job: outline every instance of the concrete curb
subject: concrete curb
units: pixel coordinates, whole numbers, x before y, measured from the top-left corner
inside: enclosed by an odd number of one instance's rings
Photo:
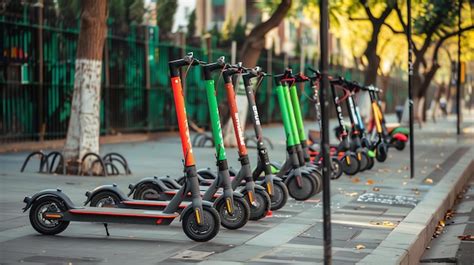
[[[457,196],[467,182],[474,174],[474,148],[471,148],[454,166],[438,184],[430,190],[423,199],[408,215],[387,237],[373,252],[368,255],[357,264],[419,264],[419,261],[430,241],[439,221],[443,218],[446,212],[452,207]]]

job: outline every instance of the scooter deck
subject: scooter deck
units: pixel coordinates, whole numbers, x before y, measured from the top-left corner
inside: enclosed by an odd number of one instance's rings
[[[164,209],[169,203],[171,201],[162,201],[142,200],[125,200],[127,201],[122,201],[121,204],[125,205],[127,208],[136,209],[152,208],[158,210]],[[185,208],[192,203],[188,201],[183,201],[185,202],[180,203],[179,208],[181,210]]]
[[[85,207],[83,208],[77,208],[69,210],[63,213],[62,220],[71,221],[90,222],[113,223],[128,223],[141,224],[164,225],[170,224],[180,214],[176,213],[167,214],[161,211],[151,210],[129,209],[99,207]]]

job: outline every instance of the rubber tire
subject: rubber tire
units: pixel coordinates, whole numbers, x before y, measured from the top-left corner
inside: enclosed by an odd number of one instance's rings
[[[48,228],[41,225],[38,219],[38,212],[41,207],[46,204],[55,203],[61,211],[67,211],[67,208],[62,200],[56,197],[50,196],[46,196],[40,198],[34,202],[30,210],[29,215],[30,222],[33,228],[38,232],[45,235],[55,235],[60,233],[64,231],[68,226],[70,222],[68,221],[58,221],[58,224],[52,228]]]
[[[371,157],[369,157],[367,169],[368,170],[372,169],[375,163],[375,159]]]
[[[249,220],[256,221],[266,217],[266,216],[270,210],[271,204],[271,199],[267,192],[264,190],[259,190],[255,189],[255,199],[256,199],[258,203],[258,207],[254,207],[250,202],[247,194],[245,191],[244,195],[247,199],[250,209],[250,215]]]
[[[367,152],[363,151],[360,151],[356,153],[357,159],[358,157],[359,152],[361,156],[361,160],[359,160],[359,171],[361,172],[366,170],[368,166],[369,162],[369,158]]]
[[[99,201],[108,197],[109,197],[114,201],[115,205],[114,207],[118,207],[117,206],[121,201],[119,197],[115,193],[107,191],[102,191],[104,192],[100,192],[92,197],[90,204],[91,207],[103,207],[105,206],[97,206],[97,205]],[[104,207],[108,207],[109,206],[107,206]]]
[[[314,189],[313,194],[314,196],[322,191],[322,176],[320,172],[318,171],[314,171],[316,172],[311,172],[310,175],[314,178],[316,186]]]
[[[359,172],[359,168],[360,166],[359,162],[357,158],[354,154],[350,153],[352,154],[346,155],[344,156],[341,162],[342,164],[342,169],[345,174],[350,176],[354,175]],[[347,164],[347,160],[346,157],[349,156],[350,158],[350,164],[351,165]]]
[[[269,208],[273,211],[281,209],[286,203],[288,199],[289,195],[288,189],[287,187],[282,181],[278,180],[273,180],[273,188],[274,194],[271,198],[271,208]]]
[[[386,144],[382,143],[380,143],[376,148],[376,157],[377,161],[382,162],[384,162],[387,158],[388,154],[388,148]]]
[[[226,228],[232,230],[238,229],[244,226],[248,221],[250,217],[250,208],[245,198],[236,196],[234,194],[233,199],[234,203],[233,207],[234,211],[234,215],[237,214],[239,215],[237,221],[230,221],[229,216],[226,209],[225,199],[224,198],[218,201],[214,206],[218,213],[220,218],[221,225]]]
[[[183,216],[182,221],[182,227],[185,234],[191,239],[198,242],[205,242],[210,240],[214,238],[218,234],[220,227],[220,220],[218,212],[213,208],[207,205],[203,205],[203,219],[205,223],[208,222],[209,230],[204,235],[200,235],[194,232],[191,228],[197,226],[195,219],[195,212],[192,210],[187,211]]]
[[[133,194],[133,199],[138,200],[162,200],[159,195],[163,192],[160,188],[155,185],[149,183],[145,183],[136,188]],[[144,192],[148,190],[152,190],[158,194],[158,197],[156,198],[146,198]]]
[[[339,179],[342,175],[343,174],[342,165],[341,161],[336,158],[331,158],[332,167],[331,168],[331,178],[332,180]],[[335,169],[337,170],[334,170]]]
[[[300,201],[304,201],[312,197],[317,184],[314,182],[316,182],[315,178],[310,175],[306,174],[301,174],[302,180],[302,188],[299,188],[296,181],[296,177],[292,176],[292,177],[287,179],[286,183],[289,193],[290,196],[296,200]]]
[[[404,150],[405,146],[406,146],[406,142],[397,140],[395,140],[393,144],[393,145],[396,149],[400,151]]]

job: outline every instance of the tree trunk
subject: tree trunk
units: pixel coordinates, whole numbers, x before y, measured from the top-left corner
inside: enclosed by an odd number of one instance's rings
[[[99,153],[100,111],[100,97],[101,75],[103,47],[107,29],[106,26],[107,0],[82,0],[81,24],[75,66],[75,77],[71,111],[66,141],[63,152],[67,167],[67,172],[71,174],[77,174],[80,168],[87,170],[91,167],[91,163],[96,158],[90,157],[81,166],[81,161],[84,155],[90,152]]]
[[[255,26],[247,37],[244,43],[239,57],[242,63],[246,67],[256,67],[261,52],[264,47],[265,41],[265,35],[271,30],[279,25],[286,15],[291,7],[292,0],[282,0],[276,10],[268,20]],[[240,105],[239,102],[247,102],[245,92],[241,93],[236,93],[236,101],[238,102],[239,110],[239,119],[242,121],[241,126],[243,131],[245,131],[245,123],[248,111],[248,105]],[[235,146],[236,144],[232,128],[232,121],[228,118],[225,122],[224,131],[224,144],[227,146]],[[240,88],[240,84],[236,86],[239,91]]]

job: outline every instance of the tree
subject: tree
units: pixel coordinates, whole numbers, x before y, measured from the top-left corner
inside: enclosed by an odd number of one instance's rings
[[[66,141],[63,151],[67,167],[67,173],[77,174],[80,167],[86,169],[91,168],[92,158],[85,161],[81,165],[81,161],[85,154],[90,152],[99,153],[99,142],[100,122],[99,118],[100,108],[100,93],[102,61],[103,47],[107,28],[106,24],[107,8],[107,0],[83,0],[81,3],[82,7],[80,31],[77,48],[77,53],[75,63],[75,77],[71,111]]]
[[[196,34],[196,9],[193,9],[193,10],[190,14],[188,18],[187,33],[187,37],[189,38],[193,38]]]
[[[174,21],[174,15],[176,12],[178,4],[177,5],[177,0],[161,0],[157,2],[156,8],[157,12],[157,24],[159,28],[160,32],[160,36],[164,39],[168,39],[170,36],[172,29]]]
[[[246,38],[241,50],[240,57],[243,64],[248,67],[254,67],[257,63],[261,52],[264,47],[265,39],[265,35],[271,30],[279,25],[285,17],[292,5],[292,0],[282,0],[278,5],[276,9],[268,20],[259,24],[254,27]]]
[[[441,66],[438,59],[440,50],[445,42],[449,39],[457,35],[459,31],[455,25],[457,17],[458,1],[433,0],[423,2],[414,21],[414,34],[421,40],[413,42],[413,52],[415,56],[415,60],[413,63],[413,80],[415,100],[415,110],[419,111],[414,115],[420,118],[426,119],[426,108],[424,102],[431,83],[437,72]],[[403,29],[398,31],[393,28],[393,33],[406,33],[407,29],[407,24],[404,19],[403,13],[401,7],[397,5],[395,8],[396,12]],[[468,26],[462,27],[460,31],[462,32],[474,29],[472,23]],[[422,106],[417,105],[422,103]]]
[[[279,25],[288,13],[292,5],[292,0],[282,0],[276,8],[269,19],[255,26],[246,38],[239,57],[245,67],[255,67],[260,56],[261,51],[264,47],[265,39],[265,35],[271,30]],[[248,110],[248,102],[247,102],[244,89],[241,83],[236,86],[237,92],[236,100],[239,107],[239,118],[241,121],[246,121]],[[224,127],[224,144],[227,146],[237,146],[231,121],[228,117]],[[245,126],[245,122],[241,122],[242,129],[244,130]]]

